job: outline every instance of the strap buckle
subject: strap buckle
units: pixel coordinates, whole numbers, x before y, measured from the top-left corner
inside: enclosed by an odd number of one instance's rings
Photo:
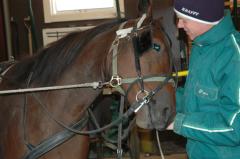
[[[114,88],[121,85],[122,83],[122,78],[121,77],[117,75],[113,75],[111,78],[110,82],[109,83],[110,86]]]

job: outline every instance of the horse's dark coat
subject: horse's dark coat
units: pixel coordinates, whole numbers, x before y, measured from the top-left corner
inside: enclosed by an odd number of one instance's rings
[[[107,23],[98,26],[92,29],[80,32],[73,32],[69,34],[63,38],[40,50],[38,54],[32,58],[30,58],[16,64],[16,67],[14,67],[14,74],[7,79],[11,82],[22,85],[23,83],[23,88],[31,72],[33,73],[31,79],[31,83],[35,81],[39,84],[45,86],[49,85],[54,84],[59,76],[63,73],[63,71],[67,69],[78,55],[87,43],[100,33],[110,29],[120,23],[122,21],[115,21]]]
[[[73,84],[101,80],[104,82],[112,75],[112,54],[108,52],[112,42],[116,36],[115,32],[119,26],[117,21],[112,23],[108,23],[84,32],[75,32],[39,51],[39,53],[33,57],[20,62],[10,69],[4,77],[3,81],[0,86],[0,89],[6,89],[53,85],[58,84],[66,84],[71,81]],[[48,137],[62,130],[60,126],[50,119],[48,114],[42,109],[41,104],[37,102],[36,98],[27,94],[0,96],[1,103],[0,112],[0,141],[0,149],[4,159],[19,159],[26,154],[27,150],[24,139],[24,130],[26,134],[28,142],[34,145],[38,144]],[[72,124],[83,116],[84,111],[94,100],[100,94],[101,90],[94,90],[91,88],[80,88],[82,89],[41,92],[36,94],[51,114],[68,125]],[[140,45],[142,46],[140,60],[142,75],[169,74],[170,68],[168,50],[162,33],[159,26],[152,22],[149,26],[151,30],[151,37],[147,31],[147,35],[140,38]],[[50,159],[66,158],[73,159],[77,157],[83,159],[87,158],[89,140],[88,136],[76,136],[68,142],[48,153],[44,157]],[[118,51],[118,74],[123,77],[136,77],[136,72],[133,45],[130,37],[124,39],[120,39]],[[161,128],[164,128],[173,110],[173,103],[171,100],[169,104],[153,110],[159,110],[159,116],[161,116]],[[139,85],[135,83],[129,92],[127,98],[130,104],[135,102],[136,95],[139,91]],[[144,81],[145,88],[149,91],[153,90],[158,84],[158,82],[153,82],[145,83]],[[161,45],[161,52],[148,48],[152,42]],[[139,20],[130,20],[125,27],[132,27]],[[153,104],[160,105],[161,99],[156,94]],[[24,108],[29,112],[25,114],[26,124],[26,129],[23,125],[24,115]],[[122,88],[126,91],[129,85],[125,84]],[[168,85],[165,90],[170,91],[172,96],[172,90],[167,88],[172,86]],[[147,43],[142,42],[146,39]],[[103,80],[102,76],[106,77]]]

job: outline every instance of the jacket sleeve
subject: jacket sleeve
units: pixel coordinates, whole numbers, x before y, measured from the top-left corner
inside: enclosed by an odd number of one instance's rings
[[[220,86],[219,93],[219,105],[215,107],[219,109],[219,110],[215,112],[211,111],[207,112],[201,112],[185,113],[181,111],[178,111],[176,117],[175,116],[174,131],[176,133],[184,136],[191,139],[210,144],[222,146],[239,146],[240,144],[240,92],[240,60],[236,60],[232,62],[230,68],[227,74],[224,74],[224,79]]]
[[[184,112],[183,103],[183,99],[184,97],[183,96],[184,92],[184,88],[182,87],[178,87],[176,93],[176,112],[180,112],[178,113]]]

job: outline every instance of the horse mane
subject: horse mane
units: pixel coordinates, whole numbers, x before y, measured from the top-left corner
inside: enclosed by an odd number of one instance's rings
[[[34,82],[40,85],[44,85],[45,86],[54,84],[59,76],[63,73],[66,68],[71,65],[74,60],[78,55],[87,43],[97,35],[103,32],[108,30],[113,27],[122,22],[124,20],[118,21],[120,20],[113,20],[115,21],[108,22],[88,30],[80,32],[73,32],[67,35],[59,40],[40,50],[39,50],[37,54],[31,58],[26,59],[16,64],[13,69],[14,73],[11,74],[11,77],[7,77],[10,82],[16,85],[22,85],[27,83],[27,79],[31,76],[31,80],[29,84]]]

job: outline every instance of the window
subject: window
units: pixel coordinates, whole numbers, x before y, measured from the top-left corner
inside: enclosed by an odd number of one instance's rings
[[[79,20],[96,19],[114,18],[117,17],[117,11],[115,1],[117,0],[43,0],[44,10],[44,14],[45,22],[48,23],[54,22],[71,21]],[[122,18],[124,15],[124,0],[119,0],[119,3],[121,15]]]

